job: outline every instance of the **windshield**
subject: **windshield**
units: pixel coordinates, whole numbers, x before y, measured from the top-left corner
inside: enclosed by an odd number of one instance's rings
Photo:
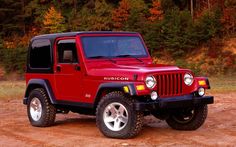
[[[141,40],[138,36],[90,36],[89,37],[85,36],[87,37],[82,37],[82,42],[84,51],[87,58],[104,58],[133,57],[147,57],[147,53],[145,48]]]

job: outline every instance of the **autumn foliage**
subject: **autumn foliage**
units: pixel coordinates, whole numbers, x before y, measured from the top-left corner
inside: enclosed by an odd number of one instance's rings
[[[130,5],[128,0],[121,0],[119,4],[119,7],[113,10],[112,13],[112,19],[114,23],[113,24],[114,28],[117,30],[122,30],[122,29],[124,22],[126,22],[128,19],[129,15]]]
[[[40,34],[79,31],[131,31],[141,33],[152,56],[162,63],[159,59],[164,58],[172,64],[176,62],[176,64],[186,66],[186,61],[190,61],[190,59],[184,60],[189,56],[194,56],[200,52],[207,53],[197,61],[189,62],[188,68],[204,73],[225,72],[229,70],[234,70],[235,64],[235,53],[225,52],[220,48],[210,47],[203,51],[198,49],[203,46],[211,44],[215,38],[224,38],[228,36],[236,36],[236,0],[193,0],[193,9],[191,9],[190,0],[97,0],[35,0],[29,1],[23,0],[2,0],[0,4],[0,64],[4,65],[7,71],[12,71],[20,69],[26,58],[26,50],[29,41],[32,37]]]
[[[45,31],[47,32],[48,31],[49,33],[62,32],[66,30],[64,23],[64,18],[61,14],[61,13],[56,11],[54,7],[50,7],[46,13],[45,13],[43,21]]]
[[[161,20],[163,17],[163,12],[161,8],[161,4],[159,0],[153,0],[152,6],[153,7],[149,9],[150,15],[150,17],[148,19],[152,21]]]

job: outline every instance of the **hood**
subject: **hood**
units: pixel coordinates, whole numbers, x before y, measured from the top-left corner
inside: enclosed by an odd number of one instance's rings
[[[182,69],[176,66],[165,65],[161,64],[144,64],[126,65],[118,64],[112,63],[114,64],[105,64],[97,65],[92,68],[89,68],[88,70],[88,74],[89,76],[108,77],[123,77],[131,79],[133,79],[134,75],[137,75],[139,80],[143,80],[146,75],[149,75],[162,72],[172,72],[172,71],[176,72],[180,71],[184,71],[186,69]]]
[[[149,73],[165,71],[178,70],[179,68],[175,66],[163,65],[148,64],[144,65],[120,65],[118,64],[113,67],[104,68],[104,70],[110,70],[116,72],[123,72],[128,71],[130,74],[130,72],[141,73]]]

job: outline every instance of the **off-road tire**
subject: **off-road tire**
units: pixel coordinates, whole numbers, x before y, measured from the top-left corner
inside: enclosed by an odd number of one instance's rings
[[[135,100],[129,97],[125,96],[122,92],[118,91],[114,91],[114,92],[109,93],[102,98],[97,107],[96,112],[96,124],[99,129],[105,136],[113,138],[123,138],[121,139],[127,138],[131,138],[135,136],[141,131],[143,124],[143,112],[141,112],[134,110],[134,106]],[[103,119],[103,114],[106,107],[107,106],[113,102],[117,102],[123,105],[127,109],[128,115],[128,121],[126,125],[122,130],[118,131],[113,131],[108,128],[105,124],[104,120]]]
[[[46,92],[43,88],[37,88],[33,90],[32,90],[29,95],[27,105],[27,111],[29,120],[32,126],[41,127],[47,127],[53,125],[55,121],[56,113],[56,108],[52,105]],[[30,106],[31,100],[34,98],[38,98],[41,103],[42,107],[42,113],[40,119],[37,121],[33,120],[30,113]]]
[[[180,123],[173,117],[175,117],[175,113],[178,113],[176,112],[171,113],[169,117],[166,120],[167,124],[172,128],[178,130],[184,130],[188,131],[195,130],[202,126],[205,121],[207,117],[208,109],[207,105],[202,105],[194,107],[194,114],[191,120],[185,123],[183,122],[184,123]]]

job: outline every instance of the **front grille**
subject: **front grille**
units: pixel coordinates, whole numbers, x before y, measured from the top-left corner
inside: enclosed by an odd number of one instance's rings
[[[157,84],[157,91],[159,95],[159,96],[163,97],[172,96],[177,96],[182,94],[183,92],[182,85],[183,81],[183,77],[182,73],[171,73],[167,74],[161,74],[156,76]]]

